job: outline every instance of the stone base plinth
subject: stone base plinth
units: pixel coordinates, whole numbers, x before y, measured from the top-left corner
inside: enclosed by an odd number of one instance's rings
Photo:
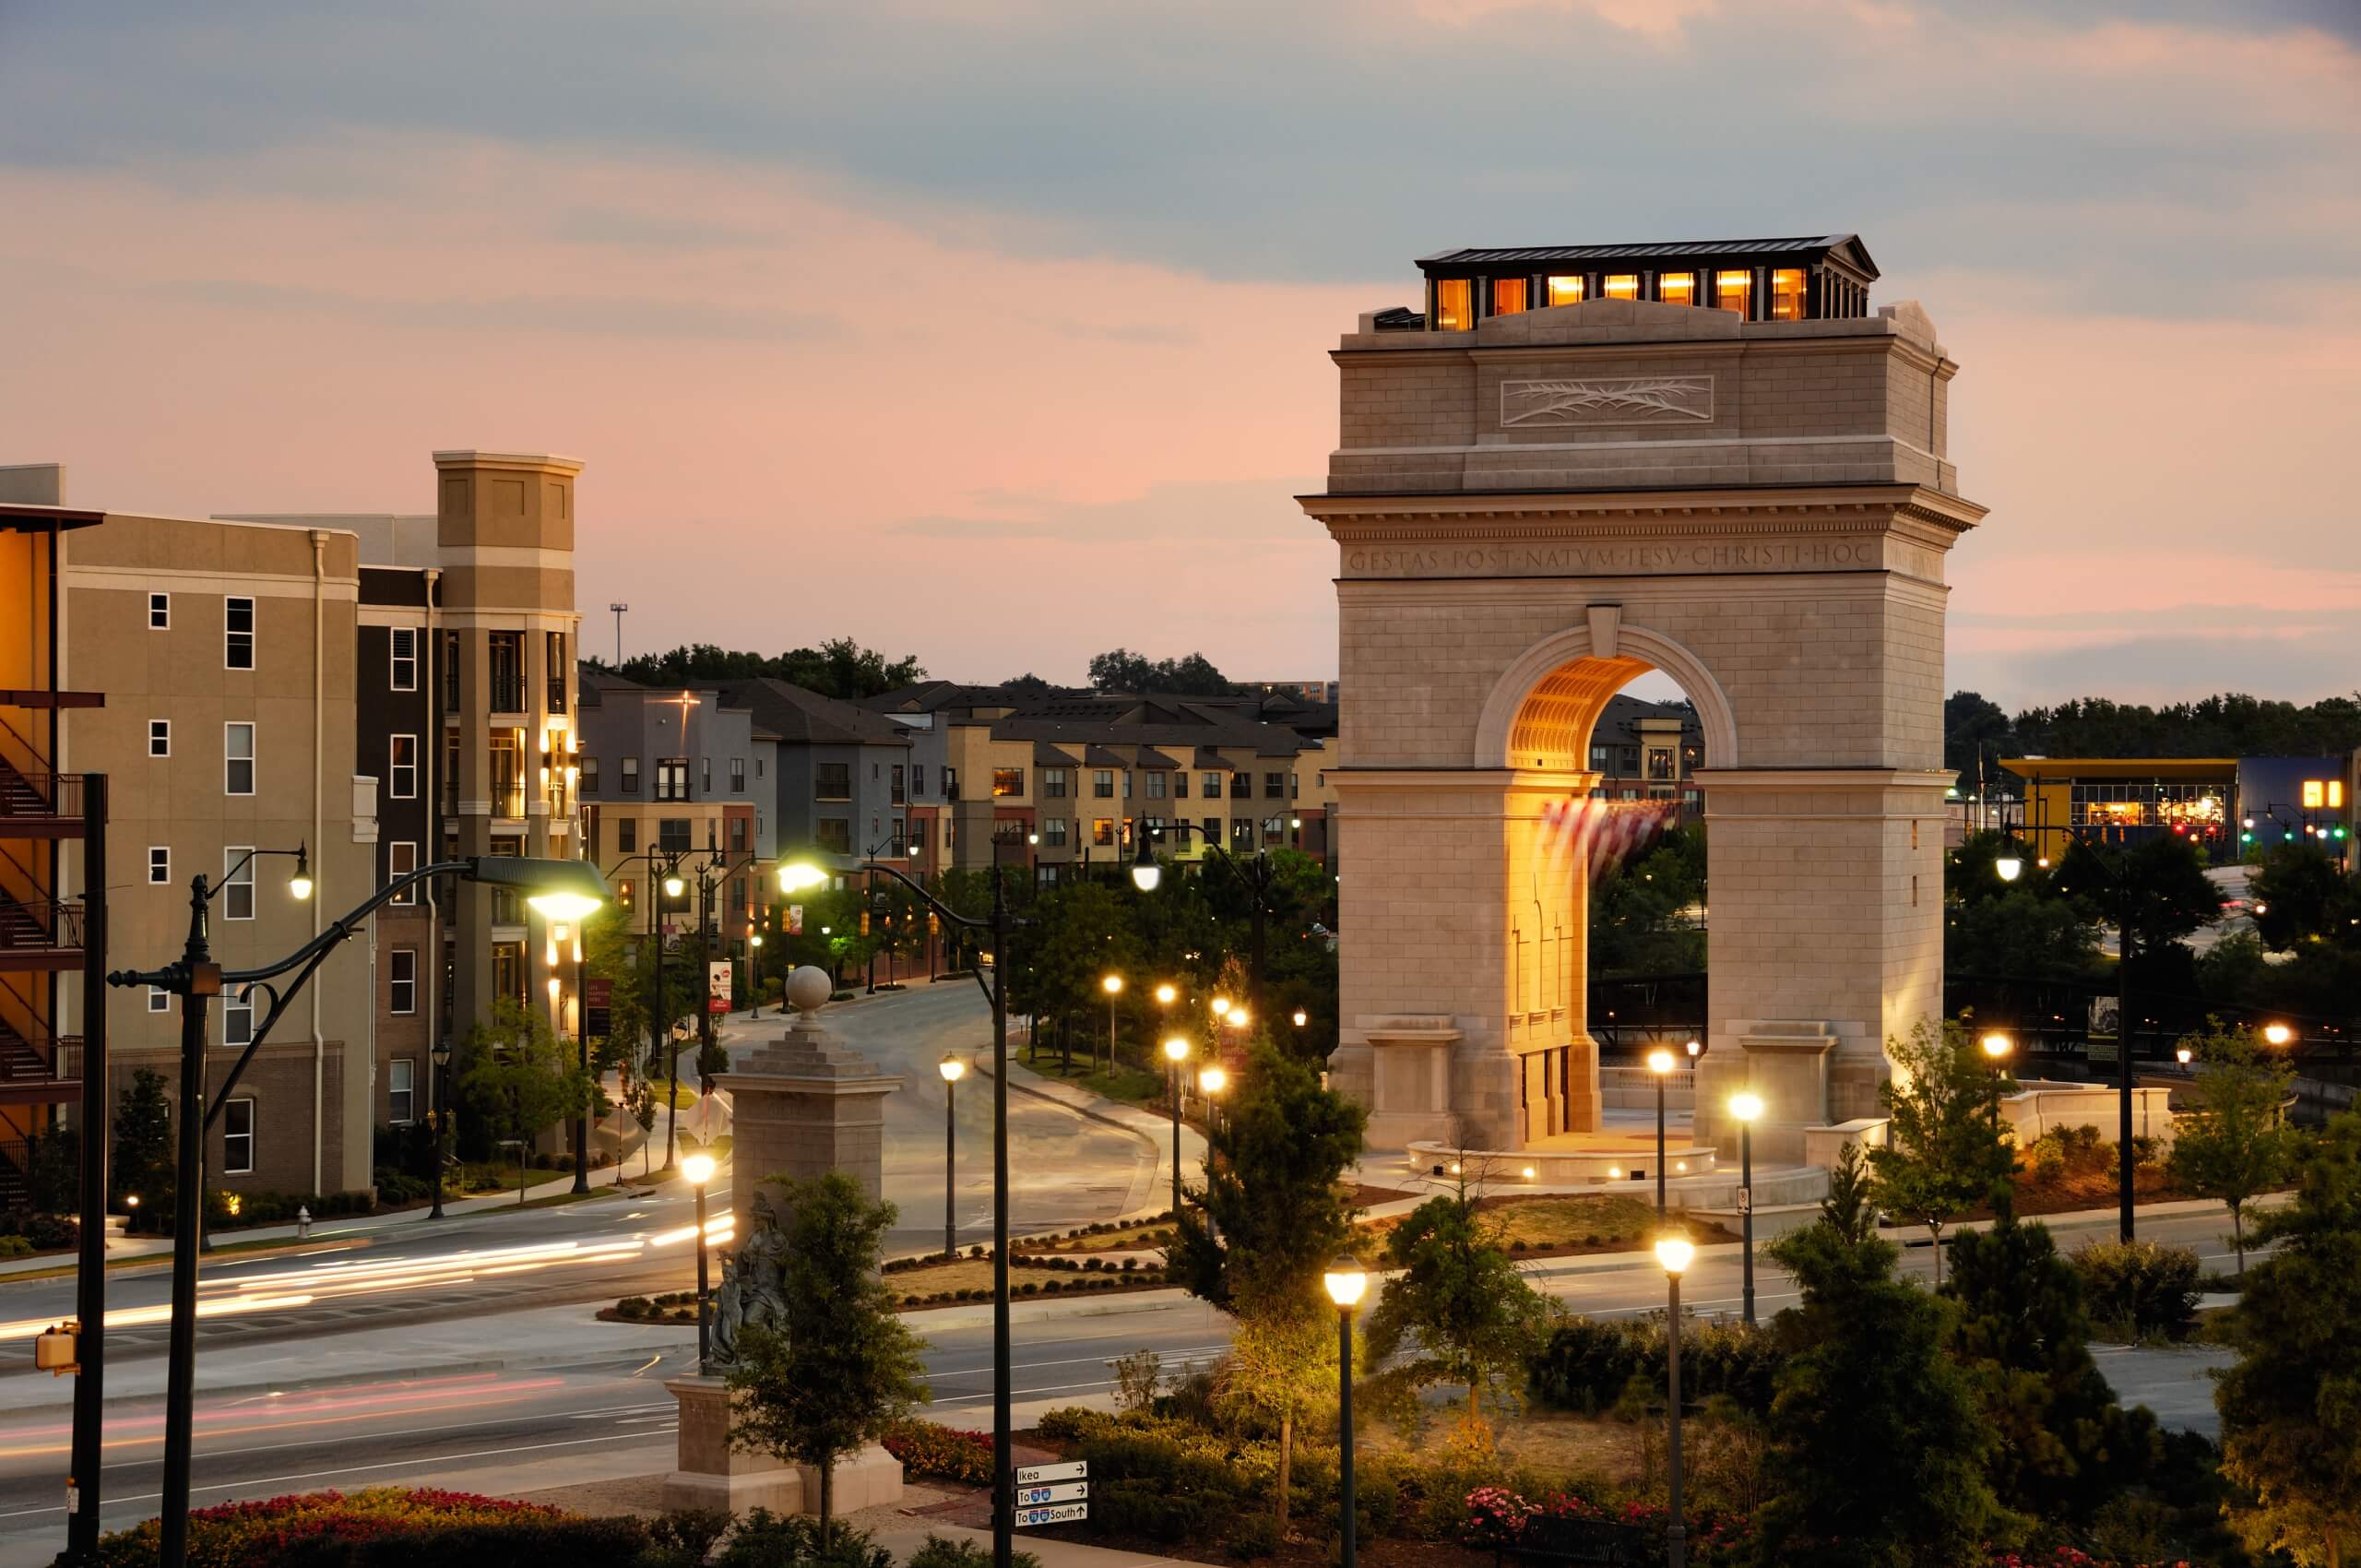
[[[817,1467],[787,1464],[769,1455],[733,1449],[729,1441],[730,1395],[721,1378],[690,1376],[667,1383],[680,1408],[678,1468],[666,1477],[661,1496],[666,1508],[724,1508],[737,1515],[759,1506],[777,1514],[817,1513],[819,1496]],[[834,1467],[833,1508],[838,1516],[862,1508],[898,1503],[903,1496],[903,1466],[881,1447],[873,1444]]]

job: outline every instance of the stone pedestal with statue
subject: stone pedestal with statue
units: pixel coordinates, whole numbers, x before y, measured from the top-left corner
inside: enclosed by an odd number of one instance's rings
[[[817,1511],[817,1472],[760,1454],[734,1450],[730,1440],[730,1398],[724,1382],[741,1329],[775,1324],[783,1317],[780,1275],[784,1248],[778,1188],[765,1186],[775,1178],[801,1179],[837,1170],[852,1177],[872,1202],[881,1194],[884,1100],[902,1082],[831,1036],[816,1020],[833,991],[826,972],[807,965],[789,976],[784,993],[796,1016],[778,1039],[750,1053],[739,1070],[718,1076],[733,1103],[730,1207],[734,1250],[724,1253],[712,1309],[711,1351],[705,1373],[668,1382],[680,1408],[678,1468],[666,1479],[663,1494],[667,1507],[766,1508],[777,1513]],[[838,1514],[900,1501],[903,1467],[879,1446],[872,1445],[835,1467],[833,1489]]]

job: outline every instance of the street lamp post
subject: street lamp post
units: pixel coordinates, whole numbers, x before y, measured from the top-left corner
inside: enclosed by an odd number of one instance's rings
[[[1668,1289],[1667,1344],[1667,1445],[1668,1515],[1666,1561],[1668,1568],[1685,1568],[1685,1530],[1683,1520],[1681,1441],[1682,1421],[1679,1356],[1681,1332],[1680,1277],[1693,1257],[1694,1247],[1686,1238],[1664,1237],[1655,1241],[1655,1254],[1667,1276]]]
[[[1646,1063],[1654,1078],[1655,1087],[1656,1197],[1657,1217],[1661,1222],[1667,1211],[1667,1115],[1666,1101],[1667,1083],[1676,1065],[1676,1059],[1668,1049],[1658,1047],[1649,1052]]]
[[[1324,1285],[1339,1313],[1339,1404],[1340,1568],[1356,1568],[1357,1504],[1354,1463],[1355,1440],[1352,1398],[1352,1327],[1355,1310],[1365,1290],[1368,1277],[1357,1259],[1347,1253],[1334,1261],[1324,1275]]]
[[[433,1203],[429,1218],[434,1219],[444,1218],[444,1174],[447,1147],[447,1082],[452,1056],[452,1045],[447,1038],[438,1039],[430,1051],[433,1146]],[[438,1019],[433,1027],[440,1028]]]
[[[1980,1042],[1982,1051],[1995,1069],[1992,1079],[1990,1107],[1991,1124],[1997,1134],[2000,1125],[2000,1080],[2006,1070],[2003,1063],[2013,1049],[2013,1039],[2004,1032],[1991,1031],[1982,1036]]]
[[[966,1063],[955,1055],[946,1054],[939,1062],[939,1072],[945,1084],[945,1108],[946,1115],[944,1254],[947,1259],[955,1253],[955,1086],[966,1071]]]
[[[587,1167],[588,1108],[591,1086],[589,1081],[590,1063],[587,1039],[587,1016],[584,941],[578,921],[572,927],[577,1054],[580,1073],[583,1078],[584,1102],[575,1120],[575,1181],[571,1191],[576,1195],[588,1194]]]
[[[682,1158],[682,1174],[694,1190],[695,1202],[696,1301],[698,1337],[698,1376],[709,1376],[710,1350],[708,1249],[706,1206],[707,1185],[715,1172],[716,1161],[711,1155],[698,1151]]]
[[[986,985],[979,965],[975,978],[993,1008],[991,1056],[994,1100],[993,1175],[993,1421],[994,1473],[992,1526],[994,1568],[1013,1568],[1014,1492],[1013,1454],[1012,1342],[1009,1275],[1010,1194],[1008,1123],[1007,980],[1013,968],[1010,940],[1020,924],[1011,913],[994,841],[993,901],[990,918],[980,920],[954,910],[895,867],[870,862],[862,869],[898,879],[944,921],[969,931],[985,930],[991,933],[993,980]],[[806,862],[780,866],[778,875],[782,890],[789,893],[824,882],[828,874]]]
[[[1252,928],[1248,1000],[1258,1012],[1263,1003],[1266,921],[1273,868],[1267,851],[1258,849],[1249,861],[1251,873],[1193,824],[1179,820],[1156,828],[1152,837],[1160,837],[1169,831],[1184,838],[1192,832],[1205,840],[1205,848],[1228,868],[1250,895]],[[1131,869],[1132,879],[1141,892],[1153,892],[1160,883],[1161,870],[1150,847],[1151,833],[1143,830],[1137,836],[1137,846]]]
[[[677,1067],[680,1043],[675,1035],[664,980],[665,936],[660,919],[657,919],[654,980],[657,1005],[650,1010],[656,1032],[668,1057],[666,1114],[667,1149],[666,1170],[674,1165],[678,1082]],[[680,857],[676,854],[670,858],[659,884],[663,898],[678,899],[687,885],[679,873]]]
[[[159,1568],[184,1568],[193,1438],[195,1327],[199,1221],[203,1202],[203,1143],[240,1079],[280,1017],[325,962],[376,909],[430,877],[445,874],[532,892],[528,899],[549,919],[578,920],[604,901],[605,883],[587,861],[481,855],[438,862],[397,878],[284,958],[251,970],[225,971],[209,955],[209,903],[257,855],[287,855],[298,862],[289,890],[300,899],[313,891],[305,847],[293,851],[254,850],[217,884],[200,875],[192,880],[190,927],[179,959],[158,970],[118,970],[106,976],[109,986],[157,990],[183,998],[182,1069],[163,1471],[160,1504]],[[231,987],[243,1000],[262,990],[271,1005],[208,1105],[204,1054],[206,1005]],[[295,970],[284,992],[270,982]]]
[[[1742,1320],[1750,1327],[1756,1324],[1753,1230],[1753,1197],[1751,1184],[1750,1134],[1752,1123],[1763,1114],[1763,1101],[1753,1092],[1742,1092],[1731,1098],[1730,1113],[1739,1123],[1741,1144],[1741,1180],[1739,1200],[1742,1226]]]
[[[1166,1039],[1162,1049],[1168,1060],[1168,1075],[1171,1111],[1173,1142],[1172,1156],[1172,1214],[1177,1224],[1180,1214],[1182,1199],[1180,1065],[1190,1052],[1190,1043],[1186,1038],[1177,1035]]]
[[[1102,988],[1108,998],[1109,1026],[1109,1067],[1111,1072],[1116,1063],[1117,1000],[1122,991],[1124,982],[1121,975],[1110,973],[1102,978]]]

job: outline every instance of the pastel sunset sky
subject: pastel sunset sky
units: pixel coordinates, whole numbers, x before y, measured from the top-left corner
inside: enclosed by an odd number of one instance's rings
[[[1189,0],[1175,4],[919,0],[407,0],[402,4],[0,1],[0,462],[65,461],[77,504],[174,512],[431,510],[431,449],[466,445],[583,457],[579,592],[589,648],[611,647],[610,600],[630,600],[630,650],[694,638],[767,650],[846,634],[955,678],[1080,677],[1087,655],[1121,643],[1159,657],[1201,648],[1235,677],[1335,674],[1334,550],[1289,498],[1315,485],[1336,431],[1330,347],[1359,311],[1415,301],[1414,256],[1453,245],[1859,232],[1885,272],[1874,300],[1920,299],[1958,362],[1952,441],[1966,493],[1994,510],[1953,556],[1949,679],[2013,706],[2090,692],[2150,701],[2229,688],[2303,700],[2361,687],[2361,567],[2351,469],[2361,449],[2361,4],[2347,0],[1915,4],[1905,0]]]

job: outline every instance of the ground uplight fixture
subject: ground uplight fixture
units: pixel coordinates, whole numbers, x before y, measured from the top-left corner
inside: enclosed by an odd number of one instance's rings
[[[1184,1037],[1176,1035],[1166,1039],[1162,1047],[1164,1053],[1170,1062],[1178,1063],[1186,1059],[1190,1052],[1190,1041]]]

